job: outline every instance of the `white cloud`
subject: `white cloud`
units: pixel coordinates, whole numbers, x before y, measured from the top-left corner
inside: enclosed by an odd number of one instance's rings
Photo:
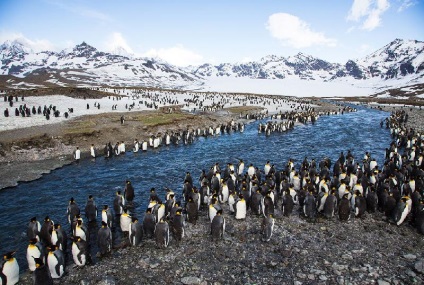
[[[26,37],[21,33],[7,32],[2,31],[1,33],[0,31],[0,44],[8,40],[11,41],[16,41],[29,48],[35,52],[46,51],[46,50],[53,51],[59,51],[59,49],[49,41],[45,39],[38,39],[32,40]]]
[[[119,48],[122,48],[127,52],[131,54],[134,54],[134,52],[127,42],[125,38],[123,37],[121,33],[117,32],[113,32],[109,37],[105,45],[108,52],[109,51],[114,51]]]
[[[155,58],[159,58],[171,64],[179,66],[185,66],[203,64],[203,56],[200,55],[186,48],[182,45],[178,44],[178,45],[169,48],[151,49],[142,55],[142,56]]]
[[[354,0],[354,1],[348,14],[347,21],[362,22],[361,29],[367,30],[369,31],[373,30],[381,25],[381,17],[384,12],[391,6],[388,0]]]
[[[399,1],[402,2],[400,6],[397,11],[400,12],[401,12],[417,4],[418,2],[419,1],[411,0],[403,0]]]
[[[335,39],[327,38],[323,33],[317,32],[311,30],[309,24],[303,21],[299,18],[293,15],[285,13],[276,13],[269,16],[268,21],[266,25],[266,29],[271,33],[271,36],[281,41],[282,45],[291,46],[297,48],[303,48],[312,46],[316,45],[331,46],[335,46],[337,41]]]

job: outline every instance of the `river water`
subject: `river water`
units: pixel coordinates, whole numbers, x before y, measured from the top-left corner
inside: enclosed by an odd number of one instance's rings
[[[193,144],[164,147],[142,153],[129,153],[110,159],[98,158],[94,161],[86,160],[56,170],[38,180],[0,191],[0,247],[1,253],[17,249],[17,257],[21,270],[27,269],[26,254],[27,241],[26,234],[27,225],[31,217],[36,216],[41,223],[47,214],[56,223],[61,223],[69,232],[69,226],[66,220],[66,209],[70,198],[74,197],[82,212],[89,194],[94,196],[100,213],[103,204],[107,204],[112,208],[115,192],[124,188],[126,179],[131,180],[136,192],[134,202],[135,208],[133,214],[141,220],[147,205],[151,187],[155,187],[162,200],[164,196],[164,187],[169,187],[180,195],[185,174],[188,170],[192,174],[196,186],[198,186],[197,179],[203,169],[207,170],[218,161],[222,169],[230,162],[236,165],[239,158],[243,159],[247,167],[250,163],[262,169],[268,159],[279,171],[285,166],[289,158],[293,158],[297,168],[305,156],[318,162],[325,157],[329,157],[334,164],[342,150],[345,154],[349,149],[360,162],[366,150],[382,165],[385,151],[391,141],[389,130],[380,127],[380,121],[389,116],[390,113],[358,107],[358,111],[342,115],[326,116],[320,117],[315,124],[300,125],[285,133],[273,133],[267,137],[263,134],[258,134],[257,130],[259,121],[247,125],[243,133],[225,134],[217,137],[199,138]]]

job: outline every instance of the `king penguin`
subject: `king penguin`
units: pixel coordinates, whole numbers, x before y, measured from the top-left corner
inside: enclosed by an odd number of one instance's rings
[[[64,272],[65,266],[65,258],[62,250],[61,250],[56,246],[53,246],[49,247],[49,252],[47,256],[47,264],[52,278],[54,279],[58,279],[62,277],[65,271]]]
[[[336,190],[332,188],[331,192],[326,199],[324,204],[323,211],[323,215],[328,219],[330,219],[334,217],[335,212],[337,208],[337,203]]]
[[[73,240],[72,245],[72,254],[74,262],[77,266],[82,267],[86,265],[88,258],[87,242],[79,237],[75,236],[71,238]]]
[[[235,218],[238,220],[247,218],[246,217],[246,210],[247,212],[246,202],[242,194],[238,197],[241,198],[236,202],[235,207],[236,214],[235,212]]]
[[[133,217],[129,229],[129,236],[130,244],[133,246],[140,246],[142,241],[143,235],[143,228],[141,224],[137,218]]]
[[[273,231],[275,222],[275,220],[273,216],[273,214],[269,214],[267,217],[263,217],[262,225],[261,227],[262,241],[267,242],[269,242],[272,236]]]
[[[101,256],[103,256],[111,252],[112,248],[112,233],[110,228],[109,228],[107,223],[102,221],[102,223],[101,228],[99,228],[97,236],[97,245]]]
[[[172,231],[173,237],[175,240],[178,246],[182,239],[185,235],[185,225],[184,220],[181,209],[180,209],[176,211],[176,214],[172,221]]]
[[[17,261],[14,257],[15,252],[9,252],[3,255],[3,262],[1,266],[0,279],[2,282],[2,284],[9,285],[13,285],[19,282],[19,266]]]
[[[89,224],[90,223],[96,222],[98,211],[97,213],[97,208],[96,204],[92,195],[89,195],[85,208],[85,215]]]
[[[143,226],[144,232],[147,238],[153,238],[154,234],[156,221],[155,222],[155,217],[152,213],[152,209],[150,208],[148,208],[144,216],[143,222]]]
[[[38,239],[36,240],[39,241],[40,241],[40,237],[39,236],[41,228],[41,225],[39,221],[37,221],[36,217],[32,217],[30,221],[27,230],[27,238],[30,240],[34,238]]]
[[[285,193],[282,199],[282,208],[283,216],[290,216],[293,210],[294,204],[293,198],[291,194],[289,189],[287,189],[286,188]]]
[[[167,247],[169,243],[169,226],[167,222],[162,218],[156,225],[154,233],[155,234],[156,246],[159,248],[163,249]]]
[[[346,195],[345,193],[340,201],[338,208],[339,219],[342,221],[348,221],[350,218],[350,211],[351,211],[349,199],[348,198],[349,194],[347,192]]]
[[[39,258],[44,259],[45,253],[44,254],[44,249],[41,243],[37,242],[36,238],[29,240],[29,244],[27,248],[27,254],[26,256],[28,264],[28,267],[30,271],[35,271],[36,267],[35,261],[34,258]]]
[[[34,280],[33,284],[36,285],[53,285],[53,281],[52,277],[48,268],[44,263],[42,258],[34,258],[36,266],[36,270],[34,272]]]
[[[109,228],[112,228],[113,224],[112,225],[113,219],[113,217],[112,212],[108,205],[104,205],[103,207],[102,214],[102,222],[105,222]]]
[[[212,221],[211,226],[211,230],[212,240],[215,241],[222,239],[225,231],[225,219],[222,215],[222,209],[220,210],[218,210],[215,216]]]
[[[67,246],[67,235],[65,231],[61,226],[60,224],[55,224],[52,231],[51,236],[51,244],[59,247],[59,249],[65,252],[66,252]]]
[[[190,196],[189,199],[186,205],[187,219],[189,223],[196,224],[198,217],[198,206],[193,200]]]

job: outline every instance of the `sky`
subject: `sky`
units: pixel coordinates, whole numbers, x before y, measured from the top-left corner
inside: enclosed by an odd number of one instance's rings
[[[346,63],[347,60],[360,58],[382,47],[397,38],[424,41],[424,0],[248,0],[181,1],[171,0],[128,0],[124,1],[104,0],[85,1],[81,0],[0,0],[0,42],[18,39],[36,51],[49,50],[60,51],[66,48],[71,48],[84,41],[101,51],[111,52],[120,46],[133,55],[159,58],[177,66],[244,62],[259,60],[267,55],[292,56],[300,52],[334,63]]]

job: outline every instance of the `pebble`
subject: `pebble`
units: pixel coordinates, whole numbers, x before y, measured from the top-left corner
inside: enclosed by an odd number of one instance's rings
[[[424,260],[420,260],[416,262],[415,261],[414,268],[417,272],[418,272],[422,274],[424,273]]]
[[[201,282],[200,278],[192,276],[187,276],[189,277],[184,277],[181,279],[181,283],[186,284],[184,285],[189,285],[200,284]]]
[[[390,285],[390,282],[388,282],[384,280],[378,279],[380,280],[377,280],[378,285]]]
[[[418,257],[416,255],[412,254],[405,254],[407,255],[403,255],[402,257],[409,260],[414,260]]]

